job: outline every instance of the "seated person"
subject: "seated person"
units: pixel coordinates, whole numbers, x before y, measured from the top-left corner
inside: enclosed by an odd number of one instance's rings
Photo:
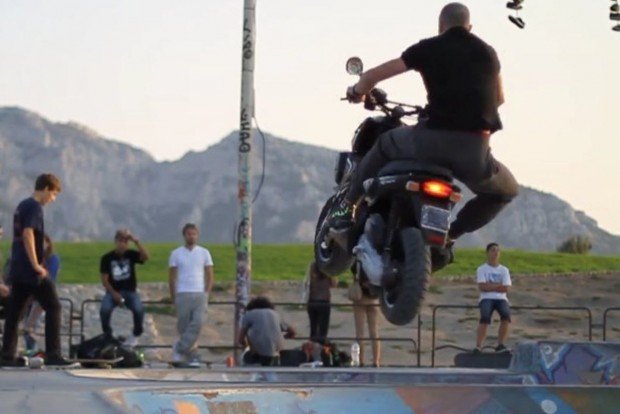
[[[284,338],[294,338],[295,334],[293,327],[282,322],[278,313],[274,310],[274,306],[268,298],[259,296],[251,300],[246,307],[246,312],[242,320],[241,327],[238,334],[238,343],[244,346],[249,346],[250,350],[248,354],[244,357],[244,364],[259,364],[263,366],[280,366],[280,352],[284,345]]]
[[[137,281],[135,269],[135,264],[143,264],[148,260],[149,254],[139,240],[127,230],[123,229],[116,232],[115,237],[115,249],[102,256],[100,266],[102,282],[106,292],[101,304],[100,315],[103,333],[112,337],[112,329],[110,325],[111,315],[116,306],[127,307],[133,314],[133,335],[126,341],[126,345],[133,347],[137,345],[138,337],[143,333],[143,326],[144,312],[139,295],[136,290],[137,286]],[[138,250],[128,248],[128,244],[131,240]]]

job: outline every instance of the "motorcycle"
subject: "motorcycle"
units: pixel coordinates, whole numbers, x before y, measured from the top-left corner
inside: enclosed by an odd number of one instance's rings
[[[381,111],[383,115],[364,119],[353,135],[351,152],[340,152],[335,169],[336,192],[326,202],[320,214],[315,231],[314,250],[316,264],[322,272],[334,276],[351,269],[362,284],[367,287],[371,294],[379,298],[382,312],[386,319],[394,325],[403,325],[411,322],[418,312],[425,293],[428,280],[432,270],[431,250],[445,249],[452,209],[461,198],[461,190],[453,183],[452,172],[446,168],[417,160],[403,160],[391,161],[380,170],[376,177],[364,181],[364,198],[355,206],[353,225],[344,236],[331,229],[329,221],[332,211],[338,207],[346,195],[359,162],[372,147],[380,135],[393,129],[405,126],[402,118],[416,116],[420,119],[424,117],[424,107],[389,101],[384,90],[375,88],[364,98],[364,108],[371,111]],[[362,75],[363,62],[357,57],[348,60],[346,67],[349,74]]]

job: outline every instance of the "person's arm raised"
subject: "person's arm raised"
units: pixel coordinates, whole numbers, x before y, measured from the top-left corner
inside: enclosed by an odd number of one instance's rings
[[[135,236],[131,234],[130,233],[129,237],[132,242],[133,240],[133,242],[138,249],[140,256],[140,261],[144,263],[145,262],[149,260],[150,256],[148,252],[145,247],[141,244],[140,240]]]
[[[377,83],[403,73],[407,71],[408,69],[401,57],[388,61],[365,72],[361,76],[359,80],[354,87],[355,91],[358,95],[364,95],[370,92]]]

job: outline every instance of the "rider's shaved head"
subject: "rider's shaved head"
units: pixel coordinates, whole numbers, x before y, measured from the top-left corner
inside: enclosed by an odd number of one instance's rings
[[[470,20],[470,14],[468,8],[463,4],[454,2],[456,3],[450,3],[443,7],[439,17],[439,31],[441,33],[453,27],[461,26],[467,29],[471,29]]]

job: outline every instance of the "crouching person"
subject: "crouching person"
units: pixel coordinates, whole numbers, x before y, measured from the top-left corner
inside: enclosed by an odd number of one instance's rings
[[[188,223],[181,229],[185,244],[172,252],[169,259],[169,286],[171,298],[176,307],[177,321],[178,341],[174,344],[172,360],[176,363],[182,363],[187,362],[191,365],[199,365],[199,357],[196,350],[197,343],[202,327],[204,315],[208,304],[208,298],[214,282],[213,263],[210,252],[205,248],[197,245],[199,234],[196,224]]]
[[[136,237],[126,229],[116,231],[115,238],[115,249],[102,256],[100,266],[102,282],[106,292],[101,304],[100,315],[103,333],[112,337],[112,329],[110,323],[113,310],[118,306],[125,307],[133,313],[133,333],[124,344],[133,347],[137,345],[139,336],[143,333],[144,310],[137,289],[137,281],[135,269],[135,265],[145,263],[149,258],[148,252]],[[129,242],[133,242],[138,250],[129,249]]]
[[[249,352],[245,354],[243,360],[244,364],[259,364],[262,366],[280,366],[280,352],[284,346],[284,338],[295,338],[295,331],[293,327],[281,321],[279,314],[274,310],[274,306],[268,298],[259,296],[251,300],[246,307],[246,312],[243,317],[240,330],[238,336],[238,343],[244,346],[249,346]]]

